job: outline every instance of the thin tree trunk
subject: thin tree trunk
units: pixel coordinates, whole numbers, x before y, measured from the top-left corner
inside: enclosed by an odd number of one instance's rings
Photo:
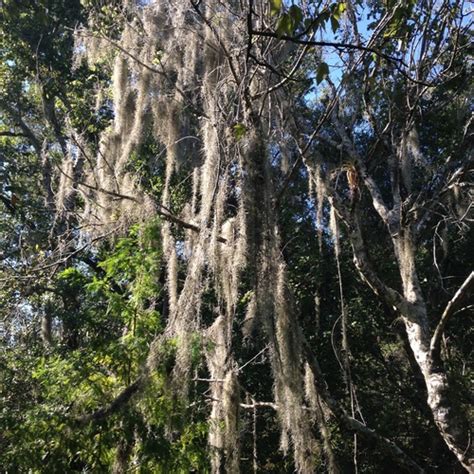
[[[408,229],[393,238],[394,245],[402,279],[404,296],[411,305],[408,314],[402,314],[410,346],[424,378],[428,394],[427,403],[432,412],[436,426],[448,447],[456,456],[465,469],[469,472],[474,472],[474,460],[468,432],[468,423],[458,407],[453,403],[447,375],[441,360],[435,360],[430,349],[431,338],[429,329],[426,304],[420,286],[416,270],[413,240]]]
[[[427,390],[427,403],[432,413],[437,428],[446,445],[468,472],[474,473],[474,458],[469,436],[468,422],[459,408],[453,403],[448,378],[441,360],[430,347],[431,337],[428,322],[426,303],[423,297],[416,270],[414,241],[410,228],[401,226],[399,221],[391,220],[389,214],[381,216],[391,231],[392,239],[403,287],[403,295],[385,284],[370,263],[357,214],[349,215],[342,205],[338,205],[337,209],[344,217],[349,227],[349,237],[353,251],[355,264],[363,280],[373,291],[379,297],[402,315],[409,344],[417,364],[420,368]],[[338,204],[336,200],[332,202]]]

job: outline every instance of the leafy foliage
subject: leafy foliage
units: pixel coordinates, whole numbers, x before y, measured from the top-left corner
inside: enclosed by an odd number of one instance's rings
[[[421,308],[425,336],[439,327],[441,315],[472,270],[472,162],[469,151],[472,80],[462,55],[468,48],[466,17],[456,1],[428,6],[415,1],[319,2],[256,1],[251,12],[245,3],[192,2],[187,10],[180,1],[125,2],[37,0],[30,2],[3,0],[0,21],[0,466],[6,472],[234,472],[238,464],[243,472],[414,472],[420,465],[430,472],[457,472],[461,469],[427,402],[426,374],[447,376],[439,398],[451,403],[444,413],[458,413],[465,422],[472,418],[470,357],[472,353],[472,305],[464,300],[446,326],[434,372],[422,365],[414,347],[409,310]],[[397,244],[402,237],[413,246],[407,264]],[[417,285],[417,302],[404,305]],[[96,57],[84,57],[90,47]]]
[[[186,407],[180,404],[166,386],[166,364],[153,375],[153,380],[137,402],[133,411],[121,411],[105,421],[82,422],[84,413],[92,413],[111,401],[139,375],[153,337],[162,330],[158,308],[160,251],[157,222],[131,228],[128,236],[118,240],[111,250],[104,250],[97,265],[101,272],[95,275],[83,267],[68,267],[57,275],[55,303],[51,309],[54,322],[62,325],[63,343],[56,344],[44,355],[38,342],[21,352],[14,346],[5,348],[1,358],[2,370],[0,423],[3,427],[2,444],[2,467],[8,471],[43,470],[54,472],[89,469],[102,470],[113,464],[118,444],[126,438],[137,460],[147,471],[159,467],[160,472],[186,472],[206,466],[205,448],[206,426],[202,419],[190,423]],[[170,344],[167,357],[173,357],[174,348]],[[168,433],[179,428],[179,435]],[[71,350],[71,339],[76,342]]]

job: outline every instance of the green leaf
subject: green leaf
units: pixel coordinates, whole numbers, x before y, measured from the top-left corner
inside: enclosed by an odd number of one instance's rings
[[[292,5],[289,10],[289,12],[288,12],[291,17],[293,21],[293,30],[297,28],[301,22],[303,18],[303,14],[300,8],[296,5]]]
[[[292,35],[297,27],[300,25],[303,19],[303,14],[301,10],[298,6],[294,5],[288,10],[288,13],[283,13],[280,17],[277,24],[276,31],[279,36],[288,35]]]
[[[336,32],[339,27],[339,22],[334,15],[330,17],[331,23],[331,25],[333,33],[337,33]]]
[[[304,28],[307,29],[311,26],[313,25],[316,29],[317,28],[317,24],[314,24],[314,20],[310,18],[306,18],[304,21]]]
[[[326,23],[329,19],[330,17],[330,13],[328,10],[324,10],[326,11],[321,12],[318,19],[318,23],[325,32],[326,30]]]
[[[318,67],[317,72],[316,78],[317,84],[319,84],[328,76],[329,72],[329,68],[327,64],[323,62],[321,63],[320,63]]]
[[[242,123],[238,123],[233,126],[233,132],[235,137],[237,141],[241,139],[245,134],[247,130],[247,128]]]
[[[396,12],[394,13],[393,18],[391,22],[388,26],[384,33],[384,38],[393,38],[401,35],[406,32],[406,20],[409,15],[409,11],[405,8],[397,8]]]
[[[270,0],[270,10],[272,15],[277,15],[280,13],[282,6],[282,0]]]
[[[345,2],[341,2],[336,5],[333,12],[333,17],[337,20],[339,20],[346,9],[346,5]]]
[[[294,23],[293,18],[288,14],[286,13],[282,15],[281,16],[277,24],[276,32],[280,37],[284,35],[291,35],[293,32],[294,27]]]

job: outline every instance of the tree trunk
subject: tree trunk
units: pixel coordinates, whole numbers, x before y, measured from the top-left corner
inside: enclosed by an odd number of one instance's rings
[[[469,472],[474,472],[474,460],[468,434],[468,423],[458,407],[453,402],[446,372],[440,359],[434,360],[430,348],[431,339],[428,323],[426,304],[422,294],[415,266],[415,256],[413,240],[409,229],[404,229],[394,237],[393,241],[403,286],[403,294],[409,304],[407,313],[402,315],[411,349],[424,377],[428,395],[427,402],[434,418],[435,423],[443,439],[448,447],[456,456],[465,469]]]
[[[446,445],[468,472],[474,473],[474,460],[469,438],[468,422],[459,408],[453,403],[447,376],[440,357],[434,356],[430,348],[431,338],[428,321],[426,303],[421,290],[415,264],[415,253],[413,236],[409,227],[402,227],[400,222],[391,221],[389,226],[383,216],[384,221],[391,231],[392,239],[403,287],[403,295],[385,284],[371,265],[362,234],[357,213],[351,216],[339,205],[338,210],[344,215],[349,226],[349,236],[353,252],[355,264],[362,278],[375,293],[402,315],[409,344],[417,364],[420,368],[427,390],[427,403],[431,411],[437,428]]]

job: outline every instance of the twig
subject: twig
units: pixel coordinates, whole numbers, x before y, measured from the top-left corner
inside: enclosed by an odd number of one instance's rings
[[[264,352],[269,348],[269,345],[267,345],[253,357],[248,361],[245,363],[240,367],[239,367],[237,371],[240,372],[244,368],[251,363],[256,359]]]
[[[468,297],[471,292],[474,288],[474,270],[468,276],[447,305],[436,328],[430,343],[430,351],[432,357],[437,357],[439,354],[441,338],[446,324],[450,316],[454,314],[466,297]]]

